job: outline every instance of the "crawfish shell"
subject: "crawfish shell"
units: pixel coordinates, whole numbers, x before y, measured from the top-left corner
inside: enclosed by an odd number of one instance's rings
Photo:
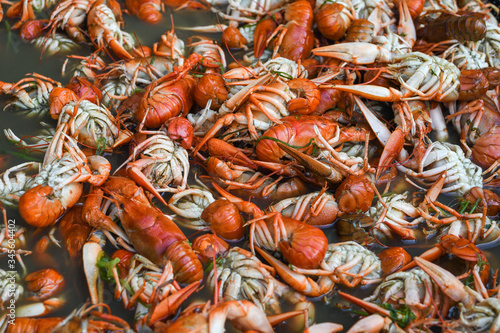
[[[329,40],[336,41],[342,38],[346,32],[348,28],[350,23],[350,19],[341,13],[344,9],[344,5],[336,3],[326,3],[319,8],[314,17],[318,27],[318,29],[323,36]]]

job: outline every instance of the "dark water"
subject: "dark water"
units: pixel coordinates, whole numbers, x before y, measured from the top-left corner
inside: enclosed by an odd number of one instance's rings
[[[5,21],[0,24],[0,81],[14,82],[24,77],[26,73],[37,73],[48,76],[65,84],[70,78],[61,76],[61,68],[66,56],[62,55],[49,56],[45,55],[40,59],[40,50],[21,40],[15,31],[10,31]],[[65,316],[88,299],[88,292],[85,279],[80,267],[75,263],[68,260],[66,256],[61,257],[62,251],[54,248],[48,252],[53,255],[59,263],[57,268],[66,278],[66,293],[67,305],[51,315]],[[320,299],[315,302],[316,312],[316,323],[328,321],[343,324],[344,328],[348,328],[358,319],[348,310],[342,310],[348,306],[340,297],[334,295],[324,299]],[[159,40],[160,35],[171,29],[171,22],[170,15],[166,14],[160,23],[153,26],[144,24],[135,18],[125,15],[126,25],[124,30],[134,34],[142,45],[150,46]],[[19,136],[30,135],[37,135],[40,121],[45,121],[55,126],[56,122],[48,117],[27,117],[23,113],[7,112],[0,111],[0,119],[1,129],[10,128]],[[0,134],[1,171],[28,160],[41,160],[43,156],[36,153],[29,155],[13,146]],[[215,15],[208,13],[202,14],[175,14],[174,23],[176,27],[188,26],[193,24],[204,25],[218,23]],[[48,232],[48,228],[43,230],[35,230],[26,226],[15,209],[7,208],[8,219],[15,219],[18,225],[28,227],[28,249],[32,247],[36,241]],[[104,301],[110,305],[113,314],[121,316],[132,323],[133,312],[124,310],[122,304],[112,298],[113,290],[109,285],[104,295]],[[362,297],[369,295],[373,291],[374,286],[356,287],[350,290],[341,286],[340,290]],[[500,267],[498,256],[500,251],[496,248],[485,251],[492,267]],[[44,268],[32,254],[24,258],[30,272]],[[433,244],[433,240],[422,246],[406,246],[411,255],[418,255]],[[337,231],[333,228],[324,230],[332,243],[338,241]],[[206,287],[203,291],[191,298],[199,300],[212,298]],[[91,47],[83,45],[75,54],[88,55],[91,51]],[[185,40],[194,33],[177,29],[178,36]],[[117,156],[105,156],[117,163],[123,158],[124,154]],[[282,332],[293,331],[290,327],[282,326],[276,329]],[[0,108],[8,98],[0,96]],[[5,263],[0,260],[0,268],[6,269]],[[211,36],[215,39],[220,38],[216,35]],[[188,236],[193,233],[187,232]]]

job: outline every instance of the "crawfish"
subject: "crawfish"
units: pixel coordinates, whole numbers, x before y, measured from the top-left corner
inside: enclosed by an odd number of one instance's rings
[[[140,19],[148,23],[153,24],[157,23],[161,20],[162,16],[161,12],[162,4],[160,0],[151,0],[147,1],[139,0],[126,0],[125,4],[130,13],[136,16]]]
[[[450,107],[450,115],[445,118],[452,119],[453,124],[459,133],[462,145],[465,149],[468,157],[471,153],[473,161],[483,168],[488,168],[493,165],[499,156],[496,151],[497,143],[497,135],[500,124],[500,114],[493,101],[485,95],[480,99],[467,103],[463,102],[458,105],[460,109],[456,112]]]
[[[142,188],[136,187],[136,191],[129,193],[124,193],[110,192],[117,204],[117,212],[124,228],[136,250],[154,263],[162,267],[170,260],[172,263],[176,280],[182,283],[191,283],[201,280],[203,273],[203,269],[201,263],[187,241],[186,237],[178,227],[165,215],[160,211],[143,200],[139,200],[133,197],[135,193],[142,193],[140,197],[144,196]]]
[[[495,89],[500,83],[500,70],[494,66],[475,70],[462,70],[460,74],[460,82],[459,101],[471,101],[483,97],[487,91]]]
[[[307,192],[307,186],[300,178],[294,177],[288,180],[284,180],[281,176],[276,180],[250,168],[236,165],[230,162],[226,162],[214,157],[210,157],[207,161],[207,168],[209,173],[214,179],[228,190],[242,197],[256,197],[268,200],[280,200],[294,196],[302,195]]]
[[[181,114],[184,116],[189,112],[193,103],[193,96],[196,83],[195,79],[189,75],[184,75],[187,71],[197,65],[201,59],[200,55],[193,53],[186,61],[181,69],[176,69],[171,73],[150,84],[147,89],[142,99],[136,115],[137,119],[145,126],[149,128],[158,128],[168,120]]]
[[[265,220],[258,218],[248,222],[252,224],[250,235],[250,242],[260,247],[270,250],[280,250],[284,258],[291,264],[303,268],[317,268],[324,258],[327,250],[328,241],[325,235],[321,229],[281,215],[276,213],[275,217],[269,217]]]
[[[56,27],[64,29],[69,36],[74,40],[78,42],[85,42],[85,37],[79,27],[80,25],[84,23],[86,16],[90,8],[92,1],[88,0],[64,0],[59,2],[52,12],[50,18],[50,24],[51,28]]]
[[[309,2],[302,0],[290,4],[286,8],[284,17],[287,22],[285,26],[286,31],[278,51],[281,56],[294,61],[303,60],[308,59],[314,44],[314,35],[312,29],[314,18],[312,8]]]
[[[429,42],[438,43],[444,40],[456,39],[460,42],[470,41],[474,42],[483,39],[486,35],[486,24],[484,20],[471,13],[460,16],[457,16],[449,14],[443,14],[438,17],[439,18],[433,19],[427,16],[422,20],[423,26],[422,28],[417,29],[418,36]]]
[[[14,109],[27,110],[30,115],[43,112],[43,111],[47,110],[49,95],[52,90],[56,87],[60,87],[62,84],[52,79],[39,74],[33,73],[27,77],[13,84],[0,81],[0,94],[9,94],[14,96],[14,99],[5,106],[4,110],[12,108]]]
[[[375,25],[368,20],[364,19],[356,19],[350,26],[346,33],[345,37],[344,42],[348,43],[351,42],[371,42],[373,38],[374,33]]]
[[[53,223],[78,201],[83,190],[83,182],[87,181],[96,185],[102,184],[109,175],[111,166],[107,160],[100,156],[93,156],[88,159],[78,147],[75,140],[64,133],[67,126],[65,125],[58,129],[47,150],[42,167],[39,174],[33,177],[27,190],[19,199],[19,212],[26,222],[36,227],[44,227]],[[94,161],[89,166],[89,159]],[[64,135],[68,141],[64,142]],[[95,173],[90,168],[94,169]]]
[[[29,291],[27,301],[42,301],[54,296],[60,292],[64,287],[64,279],[60,273],[50,268],[45,269],[41,270],[28,274],[25,278],[26,286],[26,290]]]
[[[221,69],[226,67],[225,55],[223,50],[211,40],[198,36],[196,36],[189,39],[189,45],[194,47],[193,52],[201,55],[202,59],[201,64],[206,68],[205,73],[200,79],[194,90],[194,97],[197,105],[201,107],[206,107],[209,101],[211,101],[211,107],[216,110],[228,99],[228,91],[225,85],[224,79],[221,73]],[[195,42],[193,38],[199,39]]]
[[[81,260],[82,249],[86,241],[92,230],[92,227],[82,218],[82,205],[76,205],[69,210],[62,218],[59,224],[59,228],[62,238],[62,244],[69,254],[71,260]]]
[[[49,96],[48,101],[50,109],[50,114],[52,118],[56,120],[60,117],[62,110],[68,103],[73,102],[73,106],[78,100],[78,96],[71,90],[66,88],[60,87],[56,87],[50,92]],[[68,122],[68,119],[64,119],[63,122]],[[71,112],[67,114],[72,114]]]
[[[342,38],[351,24],[351,22],[354,18],[352,14],[354,10],[351,1],[341,1],[339,2],[329,3],[325,2],[317,9],[314,15],[314,18],[319,30],[324,37],[333,41],[337,41]]]
[[[287,154],[278,146],[279,142],[297,149],[308,154],[314,150],[312,143],[318,136],[315,131],[316,127],[321,135],[330,145],[337,145],[349,141],[363,141],[368,135],[371,139],[371,133],[363,128],[352,127],[343,129],[342,130],[337,122],[326,117],[309,115],[310,116],[294,116],[286,117],[281,119],[282,123],[272,127],[263,134],[256,145],[256,153],[258,158],[263,161],[278,162]]]
[[[121,318],[108,314],[102,313],[95,311],[90,312],[87,308],[89,306],[85,305],[74,311],[65,318],[60,317],[38,318],[17,318],[15,325],[8,325],[6,332],[9,333],[36,332],[79,332],[83,331],[91,333],[96,333],[108,331],[113,331],[130,332],[130,326]]]
[[[225,253],[229,250],[229,244],[214,234],[205,234],[198,237],[193,241],[193,250],[197,253],[198,257],[203,264],[205,264],[212,261],[215,256],[216,258]]]
[[[259,58],[263,55],[268,38],[270,38],[277,27],[277,23],[281,20],[282,16],[278,13],[271,16],[267,16],[259,21],[255,27],[253,43],[254,45],[254,54],[255,58]]]
[[[335,198],[338,202],[339,210],[345,213],[355,213],[360,211],[365,212],[370,208],[374,197],[374,191],[370,182],[366,178],[355,175],[349,175],[338,187],[335,193]]]
[[[339,214],[339,209],[334,197],[330,193],[314,192],[302,196],[289,198],[281,201],[269,207],[271,210],[281,213],[283,216],[298,220],[314,226],[328,226],[333,224]]]
[[[105,43],[110,46],[114,53],[122,59],[131,59],[132,57],[125,47],[132,48],[134,45],[134,38],[129,34],[122,31],[120,27],[121,15],[121,11],[118,3],[113,0],[98,0],[93,3],[87,17],[87,24],[90,38],[100,47],[105,46]]]

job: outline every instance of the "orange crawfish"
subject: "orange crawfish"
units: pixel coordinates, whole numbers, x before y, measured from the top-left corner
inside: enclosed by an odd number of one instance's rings
[[[125,5],[129,12],[145,22],[152,24],[158,23],[161,20],[162,16],[161,12],[162,6],[161,0],[146,0],[148,1],[140,0],[126,0]]]
[[[172,263],[176,280],[182,283],[191,283],[201,280],[203,276],[203,270],[202,265],[188,242],[186,237],[176,224],[156,208],[144,200],[145,196],[142,188],[136,186],[134,191],[127,191],[128,193],[119,193],[122,191],[108,191],[113,197],[118,209],[117,213],[122,223],[123,227],[136,250],[154,263],[162,267],[170,260]],[[131,181],[125,178],[124,181],[128,183]],[[129,189],[134,189],[133,185]]]
[[[136,116],[141,123],[148,128],[157,128],[161,126],[168,120],[181,114],[184,116],[189,112],[193,103],[194,90],[196,82],[192,76],[184,74],[190,69],[196,66],[201,61],[201,56],[194,52],[185,62],[182,68],[175,70],[149,85],[142,99],[138,110]]]

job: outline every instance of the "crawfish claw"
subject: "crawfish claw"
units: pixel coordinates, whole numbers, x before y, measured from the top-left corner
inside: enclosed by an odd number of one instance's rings
[[[456,278],[453,274],[437,265],[431,262],[419,257],[415,257],[414,259],[417,265],[429,275],[432,279],[448,297],[457,302],[463,302],[468,300],[469,294],[460,280]]]

